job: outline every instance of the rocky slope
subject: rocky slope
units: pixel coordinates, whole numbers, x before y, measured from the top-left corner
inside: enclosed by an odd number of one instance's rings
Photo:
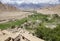
[[[0,2],[0,11],[17,11],[19,10],[15,7],[3,4]]]
[[[37,12],[47,14],[60,14],[60,5],[55,5],[57,6],[47,7],[40,9],[38,9]]]

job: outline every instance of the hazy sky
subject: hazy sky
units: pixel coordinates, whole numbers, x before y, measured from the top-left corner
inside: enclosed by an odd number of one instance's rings
[[[18,3],[19,4],[24,2],[27,3],[36,3],[34,4],[39,3],[47,3],[54,4],[58,4],[59,2],[59,0],[0,0],[1,1],[4,3],[13,3],[11,4]]]

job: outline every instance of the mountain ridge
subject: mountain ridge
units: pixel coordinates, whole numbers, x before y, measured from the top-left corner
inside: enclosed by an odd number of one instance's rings
[[[0,2],[0,11],[18,11],[18,9],[16,7],[5,4],[4,4]]]
[[[26,3],[22,3],[20,4],[7,4],[9,5],[16,6],[14,7],[20,8],[29,9],[33,9],[42,8],[50,6],[55,6],[59,4],[54,4],[42,3],[37,4],[29,3],[30,4]]]

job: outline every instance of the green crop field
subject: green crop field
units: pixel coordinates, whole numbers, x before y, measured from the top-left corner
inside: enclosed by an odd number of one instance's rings
[[[0,24],[0,29],[6,29],[14,25],[18,25],[18,26],[22,24],[26,21],[26,18],[22,18],[24,19],[13,21],[9,22]]]

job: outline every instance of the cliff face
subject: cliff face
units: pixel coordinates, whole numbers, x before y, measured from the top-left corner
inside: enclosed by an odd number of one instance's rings
[[[0,1],[0,11],[17,11],[19,10],[15,7],[4,4],[3,5]]]

